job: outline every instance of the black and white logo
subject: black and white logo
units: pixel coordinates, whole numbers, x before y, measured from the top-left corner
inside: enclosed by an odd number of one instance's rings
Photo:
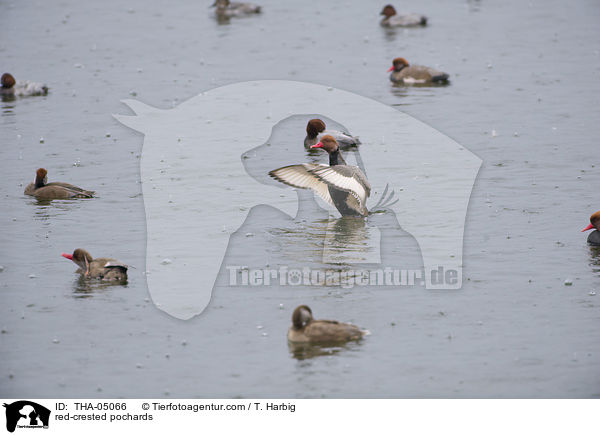
[[[28,429],[43,428],[48,428],[51,411],[45,407],[34,402],[25,400],[21,400],[8,404],[4,404],[6,416],[6,429],[10,432],[14,432],[16,428],[24,428]]]

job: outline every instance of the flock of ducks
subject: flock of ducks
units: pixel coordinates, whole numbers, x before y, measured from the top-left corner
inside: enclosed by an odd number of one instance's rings
[[[322,149],[328,153],[329,164],[304,163],[286,166],[270,171],[269,175],[276,180],[294,188],[309,189],[338,210],[342,216],[364,217],[369,214],[366,204],[372,188],[360,167],[347,165],[340,152],[360,145],[359,138],[343,131],[329,130],[321,119],[312,119],[307,123],[304,144],[305,150]],[[333,320],[315,320],[309,307],[301,304],[293,311],[292,320],[287,336],[290,343],[309,344],[333,344],[358,340],[370,333],[354,325]],[[72,254],[62,253],[63,257],[73,262],[80,268],[76,271],[86,279],[98,279],[104,281],[126,282],[128,265],[111,258],[94,258],[85,249],[76,249]],[[48,183],[47,170],[40,167],[36,172],[34,181],[26,186],[23,193],[45,201],[59,199],[92,198],[95,192],[68,183],[58,182]],[[399,84],[442,84],[448,82],[449,74],[425,66],[410,65],[406,59],[399,57],[394,59],[389,70],[391,82]],[[16,97],[42,95],[48,94],[48,86],[28,81],[17,81],[10,73],[4,73],[0,80],[0,96]],[[384,17],[379,24],[385,28],[427,26],[427,17],[415,14],[399,15],[392,5],[386,5],[381,12]],[[228,0],[216,0],[213,5],[217,18],[241,17],[261,13],[261,7],[250,3],[232,2]],[[590,216],[590,225],[581,231],[594,230],[587,239],[590,245],[600,246],[600,210]]]
[[[449,76],[448,74],[429,67],[418,65],[410,65],[405,58],[399,57],[393,60],[393,65],[387,72],[392,72],[389,79],[396,84],[443,84],[448,83]],[[393,5],[389,4],[384,7],[379,14],[385,16],[380,22],[381,26],[387,28],[401,28],[422,27],[427,25],[428,19],[426,16],[415,14],[398,14]],[[261,13],[261,7],[253,3],[239,2],[232,2],[228,0],[216,0],[212,7],[215,7],[215,16],[220,20],[228,20],[233,17],[240,17],[249,16]]]

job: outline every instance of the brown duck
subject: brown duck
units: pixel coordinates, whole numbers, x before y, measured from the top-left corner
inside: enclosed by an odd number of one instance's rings
[[[0,78],[0,95],[8,97],[34,96],[39,95],[46,95],[48,92],[48,87],[44,84],[28,81],[16,81],[14,77],[9,73],[4,73]]]
[[[43,168],[39,168],[36,173],[35,181],[29,184],[25,189],[24,194],[34,196],[39,199],[44,200],[80,198],[89,198],[93,197],[94,192],[82,189],[76,186],[67,183],[57,182],[47,183],[47,170]]]
[[[72,261],[81,268],[76,271],[81,274],[86,278],[100,279],[104,281],[123,281],[127,280],[127,272],[128,266],[112,258],[101,258],[93,259],[89,252],[83,249],[75,249],[75,251],[71,254],[62,253],[62,256]]]
[[[590,233],[587,240],[588,244],[596,246],[600,246],[600,210],[591,215],[590,220],[590,225],[583,229],[582,232],[594,229],[596,230]]]
[[[393,65],[388,70],[390,73],[390,80],[395,83],[416,84],[447,83],[449,78],[448,74],[429,67],[418,65],[410,65],[407,60],[401,57],[393,59]]]
[[[364,336],[369,334],[369,332],[351,324],[338,322],[333,320],[313,320],[312,311],[307,305],[300,305],[294,311],[292,317],[292,324],[289,329],[287,337],[290,342],[297,343],[325,344],[330,343],[338,343],[356,340],[360,339]]]
[[[401,15],[397,14],[395,8],[391,5],[386,5],[381,12],[380,15],[384,15],[384,18],[380,21],[381,26],[386,27],[408,27],[427,26],[427,17],[417,14],[407,14]]]
[[[347,149],[358,145],[360,142],[359,138],[342,131],[326,129],[326,124],[319,118],[309,120],[306,128],[307,136],[305,137],[304,144],[307,149],[318,143],[324,135],[330,135],[334,137],[338,143],[341,149]]]

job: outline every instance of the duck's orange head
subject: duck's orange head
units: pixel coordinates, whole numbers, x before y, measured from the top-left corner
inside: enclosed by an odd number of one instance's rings
[[[16,83],[16,81],[14,77],[9,73],[5,73],[1,76],[0,80],[1,86],[4,88],[12,88]]]
[[[36,172],[35,184],[37,188],[42,187],[47,183],[47,170],[43,168],[39,168]]]
[[[404,68],[409,66],[409,65],[408,61],[404,58],[402,57],[398,57],[393,60],[393,64],[388,70],[388,72],[395,71],[400,71]]]
[[[326,126],[324,122],[320,119],[311,119],[307,124],[306,130],[309,138],[314,138],[320,133],[326,129]]]
[[[396,15],[396,13],[397,13],[395,9],[392,5],[389,4],[385,6],[384,7],[381,12],[380,15],[385,15],[383,16],[390,17]]]
[[[338,150],[338,144],[336,140],[333,136],[329,135],[325,135],[321,138],[320,142],[310,147],[313,148],[322,148],[328,152],[329,153],[331,153],[337,150]]]
[[[589,225],[581,231],[583,232],[589,230],[596,228],[594,229],[600,230],[599,225],[600,227],[600,211],[596,211],[598,212],[593,213],[590,218],[590,225]]]
[[[88,270],[89,264],[93,259],[91,255],[86,250],[80,248],[73,250],[73,254],[62,253],[61,255],[77,264],[80,267],[85,270]]]

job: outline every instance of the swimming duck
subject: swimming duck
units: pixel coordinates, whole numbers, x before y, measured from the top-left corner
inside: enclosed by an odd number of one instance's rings
[[[316,344],[337,343],[361,339],[364,335],[368,335],[368,331],[362,330],[358,327],[354,325],[333,320],[313,320],[312,311],[307,305],[300,305],[294,311],[292,317],[292,324],[288,331],[287,337],[290,342],[299,343],[309,343]]]
[[[414,84],[437,83],[447,83],[449,76],[447,73],[442,72],[429,67],[418,65],[410,65],[406,59],[400,57],[393,60],[393,66],[388,69],[388,72],[391,72],[390,76],[390,80],[395,83]]]
[[[104,281],[125,281],[127,278],[127,272],[128,266],[112,258],[101,258],[93,259],[89,252],[83,249],[75,249],[73,254],[62,253],[62,256],[72,261],[81,268],[76,271],[81,274],[86,278],[100,279]]]
[[[257,5],[251,3],[237,2],[232,2],[229,0],[216,0],[212,7],[216,7],[216,12],[217,17],[224,18],[235,17],[247,15],[261,13],[261,7]]]
[[[48,93],[48,89],[46,85],[39,83],[28,81],[16,81],[14,77],[9,73],[4,73],[0,78],[0,95],[5,96],[14,96],[18,97],[23,96],[30,96],[45,95]]]
[[[371,187],[365,175],[359,167],[347,165],[340,152],[338,143],[332,135],[324,135],[321,140],[310,148],[322,148],[329,153],[329,165],[317,164],[302,164],[283,167],[269,172],[270,176],[283,183],[296,188],[311,189],[331,205],[335,206],[342,216],[367,216],[366,200],[370,195]]]
[[[587,240],[588,244],[596,246],[600,246],[600,210],[591,215],[590,220],[590,225],[583,229],[582,232],[594,229],[596,230],[590,233]]]
[[[398,15],[394,7],[388,4],[383,9],[380,14],[386,16],[381,20],[380,24],[385,27],[406,27],[427,26],[427,17],[418,14],[414,14]]]
[[[43,168],[39,168],[36,172],[36,176],[35,181],[27,185],[24,191],[24,194],[34,196],[38,199],[45,200],[79,198],[89,198],[93,197],[94,192],[82,189],[76,186],[67,183],[57,182],[47,183],[47,170]]]
[[[326,124],[320,119],[312,119],[308,121],[306,129],[307,135],[304,141],[305,148],[309,148],[319,142],[322,136],[326,135],[330,135],[334,137],[338,143],[341,149],[346,149],[358,145],[360,142],[358,138],[350,135],[347,133],[335,130],[326,130]]]

